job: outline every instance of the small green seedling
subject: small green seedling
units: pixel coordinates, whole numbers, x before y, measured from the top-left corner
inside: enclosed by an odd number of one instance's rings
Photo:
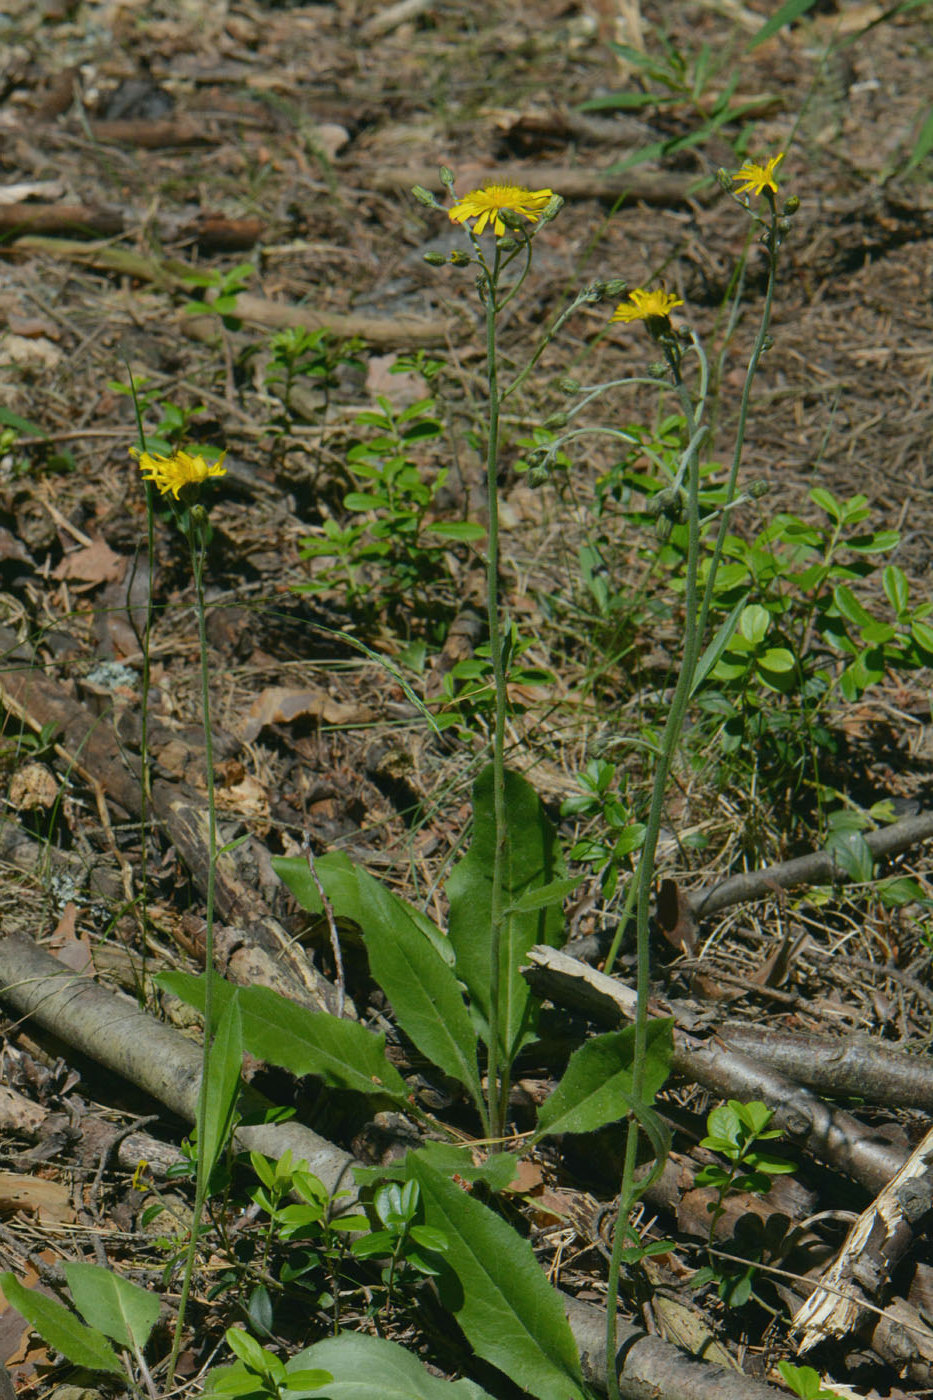
[[[711,1111],[707,1119],[708,1134],[699,1145],[725,1156],[728,1165],[711,1164],[703,1168],[694,1179],[697,1187],[714,1187],[718,1196],[707,1208],[711,1215],[708,1243],[712,1247],[718,1222],[724,1213],[727,1198],[738,1193],[764,1194],[770,1189],[773,1177],[794,1172],[795,1166],[790,1161],[759,1150],[757,1143],[781,1136],[780,1130],[768,1127],[774,1113],[761,1101],[743,1102],[731,1100]],[[711,1264],[694,1275],[695,1284],[717,1280],[719,1296],[731,1306],[741,1306],[751,1297],[754,1264],[740,1271],[724,1269],[711,1255]]]

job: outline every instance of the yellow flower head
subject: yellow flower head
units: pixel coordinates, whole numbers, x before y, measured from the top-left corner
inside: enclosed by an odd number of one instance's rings
[[[183,487],[193,484],[199,485],[209,478],[226,475],[226,469],[221,465],[226,454],[222,453],[217,462],[209,463],[201,454],[193,454],[178,448],[168,457],[130,449],[131,455],[138,458],[138,463],[144,478],[152,481],[163,496],[171,494],[178,500]]]
[[[666,292],[662,289],[650,291],[641,288],[632,290],[628,303],[620,303],[610,320],[627,323],[654,318],[666,318],[674,307],[684,304],[682,300]]]
[[[738,196],[749,192],[760,196],[766,188],[777,194],[778,187],[775,175],[776,166],[783,160],[784,152],[768,160],[765,166],[752,162],[746,162],[738,172],[731,177],[735,181],[746,181],[735,192]]]
[[[452,222],[462,223],[468,219],[477,219],[472,231],[479,236],[490,222],[497,236],[506,234],[506,227],[499,216],[502,210],[509,210],[535,222],[553,197],[553,192],[549,189],[533,191],[522,186],[487,182],[482,188],[469,192],[448,211]]]

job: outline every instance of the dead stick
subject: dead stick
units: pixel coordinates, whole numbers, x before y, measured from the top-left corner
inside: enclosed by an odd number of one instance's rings
[[[28,939],[12,936],[0,940],[0,994],[5,1002],[93,1060],[138,1086],[188,1123],[194,1124],[200,1083],[201,1049],[179,1032],[140,1010],[134,1001],[73,972]],[[355,1159],[302,1124],[292,1121],[237,1129],[235,1136],[239,1150],[256,1150],[277,1161],[289,1147],[295,1160],[304,1159],[330,1193],[347,1188],[351,1194],[341,1200],[341,1211],[356,1195],[351,1173]]]

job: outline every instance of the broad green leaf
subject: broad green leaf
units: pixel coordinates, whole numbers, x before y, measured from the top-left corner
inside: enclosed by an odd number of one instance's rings
[[[287,1400],[300,1400],[309,1391],[300,1378],[310,1367],[330,1372],[332,1378],[322,1387],[311,1387],[312,1394],[332,1400],[485,1400],[487,1393],[466,1378],[451,1382],[429,1374],[414,1354],[400,1344],[362,1333],[344,1332],[338,1336],[327,1338],[300,1352],[286,1364]]]
[[[449,1242],[447,1253],[437,1257],[437,1285],[443,1305],[453,1314],[476,1354],[499,1368],[518,1385],[540,1400],[582,1400],[584,1392],[577,1350],[558,1295],[548,1283],[528,1241],[491,1210],[428,1165],[419,1153],[409,1153],[407,1160],[413,1179],[418,1181],[427,1224],[444,1232]]]
[[[6,1299],[47,1342],[74,1364],[90,1370],[102,1371],[125,1376],[124,1368],[106,1338],[97,1330],[82,1323],[73,1313],[57,1300],[25,1287],[11,1272],[0,1273],[0,1286]]]
[[[893,609],[899,617],[906,611],[909,599],[909,584],[905,575],[901,569],[894,565],[887,565],[883,571],[882,580],[885,593]]]
[[[596,1036],[586,1041],[572,1056],[561,1080],[539,1111],[536,1135],[591,1132],[624,1116],[633,1105],[632,1090],[635,1033],[633,1027],[626,1027],[620,1031]],[[644,1073],[642,1106],[649,1105],[668,1078],[672,1050],[672,1021],[657,1019],[649,1023]]]
[[[832,852],[838,864],[854,882],[867,883],[873,878],[874,862],[871,851],[863,835],[855,830],[835,833],[831,833],[826,843],[826,849]]]
[[[438,949],[438,941],[449,951],[442,934],[432,925],[435,938],[426,937],[425,919],[417,919],[414,910],[361,867],[353,864],[343,854],[322,858],[316,862],[317,874],[337,916],[353,919],[362,930],[372,975],[389,997],[399,1025],[428,1059],[467,1088],[479,1106],[484,1100],[477,1059],[477,1036],[455,974]],[[275,870],[305,907],[321,907],[305,861],[274,861]]]
[[[796,662],[794,656],[787,648],[767,648],[759,657],[759,664],[763,669],[779,673],[789,672],[795,670]]]
[[[911,624],[911,634],[914,640],[921,649],[929,654],[933,654],[933,627],[923,622],[914,620]]]
[[[158,1296],[103,1267],[82,1261],[67,1261],[63,1267],[75,1305],[87,1322],[122,1347],[143,1349],[159,1316],[160,1305]]]
[[[216,1022],[217,1028],[211,1047],[207,1077],[202,1081],[201,1092],[206,1095],[206,1108],[204,1142],[199,1144],[199,1153],[203,1156],[208,1176],[222,1154],[232,1128],[239,1088],[244,1046],[238,987],[234,989]]]
[[[748,51],[769,39],[783,27],[797,19],[815,4],[817,0],[788,0],[785,4],[757,31],[746,47]]]
[[[240,1003],[244,1047],[253,1055],[299,1075],[317,1074],[331,1087],[392,1098],[401,1108],[408,1104],[408,1090],[404,1080],[384,1054],[385,1036],[370,1032],[356,1022],[338,1019],[328,1014],[312,1012],[264,987],[236,988]],[[158,984],[203,1012],[203,978],[173,970],[159,975]],[[235,988],[218,978],[214,990],[215,1001],[221,1013]]]
[[[424,528],[424,533],[429,533],[445,539],[463,542],[470,542],[482,539],[487,535],[484,527],[474,522],[458,521],[451,522],[435,522],[427,524]]]
[[[759,604],[752,604],[744,608],[740,618],[739,627],[741,633],[747,641],[756,645],[763,640],[771,624],[771,617],[767,610]]]
[[[509,1065],[522,1044],[532,1038],[537,1004],[519,970],[529,948],[537,943],[559,946],[564,936],[563,913],[558,905],[522,912],[515,907],[522,898],[567,875],[555,834],[534,788],[520,775],[507,771],[505,788],[506,844],[503,865],[503,905],[505,910],[499,952],[499,1037],[501,1054]],[[492,769],[491,764],[479,775],[473,790],[473,838],[469,851],[452,872],[446,888],[450,900],[449,935],[455,951],[457,972],[467,987],[473,1005],[485,1024],[487,1041],[490,1005],[491,937],[491,898],[495,845]]]

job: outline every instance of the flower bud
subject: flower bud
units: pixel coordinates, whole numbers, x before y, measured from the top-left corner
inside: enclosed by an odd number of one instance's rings
[[[716,178],[721,188],[726,192],[731,192],[732,188],[733,178],[725,169],[720,167],[716,173]]]
[[[428,208],[437,209],[441,207],[435,196],[431,191],[424,187],[416,184],[411,188],[411,193],[417,201]]]
[[[514,250],[519,246],[515,239],[509,236],[505,236],[497,239],[497,248],[503,252],[510,252]]]
[[[452,171],[446,166],[442,165],[439,169],[439,178],[447,190],[453,195],[454,179]]]
[[[771,483],[763,479],[759,478],[750,482],[746,488],[747,495],[754,499],[761,499],[771,491]]]
[[[446,257],[440,251],[430,251],[423,254],[423,260],[428,264],[432,266],[444,266],[447,261]]]
[[[799,210],[800,204],[799,198],[794,194],[786,200],[783,207],[783,212],[785,216],[793,216]]]
[[[569,421],[568,414],[562,411],[558,411],[548,416],[544,421],[542,426],[546,429],[550,430],[559,429],[567,426]]]
[[[554,220],[565,203],[563,197],[558,194],[554,194],[546,205],[539,218],[539,226]]]
[[[776,226],[778,231],[782,236],[787,234],[790,230],[791,226],[791,222],[789,218],[781,216],[783,217],[778,218]]]
[[[523,217],[516,211],[505,206],[498,211],[499,220],[509,229],[515,231],[521,230],[524,226]]]
[[[560,391],[568,395],[574,395],[580,392],[582,386],[578,380],[568,376],[560,379],[557,386]]]
[[[539,464],[530,467],[526,474],[525,479],[530,487],[535,488],[542,486],[549,480],[550,476],[548,469],[544,466]]]
[[[473,261],[473,258],[463,250],[453,250],[449,255],[449,262],[455,266],[462,267],[470,265]]]

